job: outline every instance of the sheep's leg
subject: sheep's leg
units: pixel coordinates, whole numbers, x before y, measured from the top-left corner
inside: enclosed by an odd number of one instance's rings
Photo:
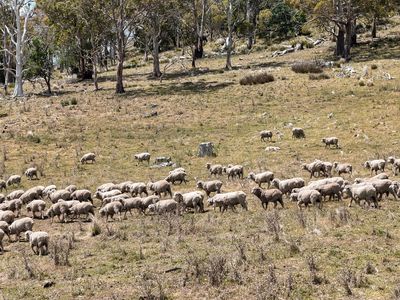
[[[280,199],[277,201],[281,204],[282,208],[284,208],[284,204],[282,199]]]

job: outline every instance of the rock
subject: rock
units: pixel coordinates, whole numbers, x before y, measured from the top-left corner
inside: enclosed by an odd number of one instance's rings
[[[272,146],[268,146],[270,147],[266,147],[265,151],[270,152],[276,152],[281,150],[281,149],[280,147]]]
[[[323,234],[322,233],[319,229],[315,228],[316,229],[313,229],[312,233],[319,236]]]
[[[48,288],[53,286],[54,284],[55,286],[55,282],[50,280],[46,280],[43,284],[43,288]]]
[[[212,156],[216,156],[214,152],[214,147],[213,143],[209,142],[204,142],[206,143],[201,143],[199,146],[199,151],[198,155],[199,157]]]

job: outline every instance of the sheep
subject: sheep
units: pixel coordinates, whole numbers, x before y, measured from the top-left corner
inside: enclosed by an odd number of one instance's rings
[[[42,219],[44,219],[44,211],[46,207],[46,202],[42,200],[34,200],[31,202],[26,206],[27,212],[32,212],[32,216],[33,220],[35,217],[35,213],[38,212],[39,212]]]
[[[120,183],[116,185],[118,190],[119,190],[123,193],[131,192],[130,191],[130,186],[134,183],[131,181],[126,181],[121,183]]]
[[[7,186],[6,181],[2,180],[0,180],[0,190],[1,192],[4,190],[2,189],[7,190]]]
[[[300,188],[304,187],[305,183],[305,181],[301,178],[293,178],[284,180],[280,180],[276,178],[272,180],[271,185],[280,190],[283,194],[287,195],[295,188]]]
[[[26,170],[24,174],[29,180],[33,180],[33,177],[37,178],[35,179],[39,179],[38,176],[38,171],[36,167],[31,167]]]
[[[228,173],[228,181],[230,178],[233,179],[237,176],[239,178],[243,179],[244,174],[243,169],[244,169],[243,166],[239,165],[228,165],[228,166],[223,168],[223,170],[227,175]]]
[[[0,230],[4,230],[3,231],[7,236],[10,241],[9,229],[9,225],[8,223],[4,221],[0,221]]]
[[[86,164],[90,161],[92,163],[94,163],[96,160],[96,155],[93,153],[87,153],[83,155],[80,160],[81,164]]]
[[[150,159],[151,157],[150,153],[144,152],[142,153],[136,154],[135,153],[134,158],[139,161],[137,162],[142,162],[147,161],[148,165],[150,163]]]
[[[336,196],[339,199],[337,200],[341,200],[342,199],[341,192],[341,186],[337,183],[328,183],[326,184],[321,186],[315,189],[316,190],[319,192],[324,199],[325,201],[325,197],[328,196],[329,196],[329,200]]]
[[[49,234],[46,232],[41,231],[33,232],[29,230],[25,232],[26,239],[29,241],[32,250],[35,254],[40,256],[49,254],[48,253],[49,241]]]
[[[114,189],[116,190],[113,190],[105,192],[101,192],[97,191],[95,194],[95,197],[101,200],[103,200],[103,199],[115,196],[122,194],[120,190]]]
[[[118,189],[118,186],[113,183],[107,183],[103,184],[98,187],[97,186],[96,192],[103,192],[101,193],[107,192],[109,191]]]
[[[81,190],[77,190],[71,193],[71,199],[80,201],[81,202],[90,201],[93,205],[92,194],[89,190],[83,189]]]
[[[186,172],[186,170],[184,168],[180,167],[178,168],[176,168],[170,171],[169,170],[169,174],[171,174],[177,172]]]
[[[177,202],[182,206],[182,211],[184,211],[188,208],[193,208],[195,212],[204,212],[204,202],[203,204],[204,197],[202,193],[197,191],[193,192],[185,193],[183,194],[178,192],[174,193],[173,199]]]
[[[16,236],[16,240],[19,241],[20,235],[22,233],[27,231],[31,231],[34,224],[34,222],[32,218],[26,217],[24,218],[18,219],[13,222],[9,227],[9,233],[10,235],[14,235]]]
[[[128,210],[132,217],[132,213],[131,211],[132,209],[136,209],[141,212],[144,213],[145,208],[144,210],[143,208],[144,206],[141,198],[137,197],[133,197],[135,198],[131,198],[121,199],[120,202],[121,203],[123,207],[123,211],[125,212],[124,217],[125,220]],[[150,202],[149,205],[151,204]]]
[[[11,200],[20,198],[24,193],[24,190],[16,190],[10,193],[6,196],[6,200]]]
[[[9,224],[11,224],[14,220],[15,219],[15,215],[12,211],[8,210],[4,210],[6,211],[0,211],[0,221],[4,221],[8,223]]]
[[[310,178],[314,177],[313,176],[320,177],[324,172],[324,165],[322,161],[317,160],[313,162],[308,164],[304,163],[300,166],[302,166],[302,170],[305,170],[309,172],[310,174]],[[316,175],[317,173],[317,176]]]
[[[209,196],[212,192],[221,193],[221,188],[223,184],[221,181],[217,180],[212,180],[214,181],[197,181],[196,185],[197,187],[198,188],[203,190],[207,193],[206,194],[208,198]]]
[[[110,196],[112,197],[107,197],[102,200],[102,206],[103,208],[106,204],[117,201],[120,201],[124,199],[130,198],[131,197],[127,194],[118,194],[120,195]]]
[[[73,192],[77,190],[77,186],[75,185],[71,185],[67,186],[64,190],[65,190],[69,192],[72,194]]]
[[[152,191],[156,195],[161,197],[162,192],[163,193],[166,194],[164,195],[169,194],[171,198],[172,196],[171,186],[169,182],[165,180],[159,180],[161,181],[154,182],[150,182],[147,184],[148,190]]]
[[[68,208],[68,210],[73,206],[80,203],[80,201],[76,200],[68,200],[66,201],[61,199],[56,203],[61,203],[61,202],[65,204]]]
[[[339,139],[336,137],[328,137],[326,138],[322,138],[321,142],[325,144],[325,148],[329,147],[330,149],[330,146],[336,146],[334,147],[339,148],[338,141],[339,143]]]
[[[58,220],[61,222],[66,222],[66,214],[67,216],[70,212],[70,207],[67,202],[69,201],[60,200],[59,202],[53,204],[46,212],[46,216],[50,218],[51,218],[51,223],[53,223],[54,217],[57,216]]]
[[[378,201],[380,201],[384,193],[388,198],[389,194],[393,195],[393,196],[397,201],[397,196],[395,191],[394,191],[392,187],[393,181],[392,181],[388,179],[372,179],[374,180],[370,180],[368,183],[372,184],[376,191]]]
[[[353,201],[354,201],[360,205],[360,200],[365,200],[368,204],[369,207],[371,203],[371,200],[374,204],[376,208],[378,208],[377,195],[375,187],[372,184],[368,183],[363,183],[361,184],[355,184],[346,186],[343,190],[343,193],[347,195],[352,198],[351,199],[349,205],[350,208],[351,206]]]
[[[19,186],[21,182],[21,176],[17,175],[13,175],[11,176],[10,176],[6,182],[7,186],[15,185]]]
[[[367,182],[375,180],[379,180],[379,179],[383,180],[385,179],[389,179],[389,176],[385,173],[381,173],[379,174],[374,176],[370,178],[356,178],[354,179],[354,183],[358,183]]]
[[[136,197],[137,196],[141,196],[142,194],[146,194],[144,195],[148,196],[147,187],[145,183],[141,182],[136,182],[138,183],[132,183],[129,187],[129,191],[132,195],[132,196]]]
[[[259,187],[254,187],[251,192],[254,195],[260,200],[263,208],[266,209],[268,208],[268,203],[270,202],[274,203],[274,208],[276,208],[278,203],[280,203],[282,207],[283,208],[284,208],[283,197],[283,195],[281,191],[277,189],[265,190],[263,190]]]
[[[154,204],[160,201],[160,197],[155,195],[151,195],[149,196],[141,199],[141,208],[143,212],[144,214],[149,205]]]
[[[371,170],[371,177],[374,171],[377,175],[379,170],[380,171],[384,172],[385,170],[386,161],[382,159],[379,159],[375,160],[367,161],[364,163],[364,167]]]
[[[333,169],[337,172],[340,177],[342,173],[343,174],[350,174],[351,177],[352,175],[353,168],[351,164],[346,163],[342,163],[334,162],[333,165]]]
[[[179,172],[174,172],[169,174],[165,179],[168,182],[172,182],[170,183],[175,184],[175,182],[179,181],[179,184],[182,184],[183,181],[185,184],[189,181],[186,180],[186,173],[181,171],[177,171]]]
[[[293,128],[292,131],[292,138],[295,139],[305,139],[305,133],[303,129],[301,128]]]
[[[311,204],[316,207],[318,202],[318,208],[322,210],[322,197],[320,193],[316,190],[305,190],[298,193],[297,196],[294,195],[293,194],[291,195],[292,198],[297,197],[297,205],[300,210],[304,204],[306,208],[309,204]]]
[[[0,204],[4,202],[6,199],[5,195],[4,194],[0,194]]]
[[[261,130],[260,135],[261,141],[265,142],[265,139],[270,140],[271,140],[273,135],[272,131],[266,130],[262,131]]]
[[[59,200],[61,199],[66,201],[71,199],[71,193],[68,191],[64,189],[62,190],[58,190],[48,195],[49,200],[53,203],[55,203]]]
[[[391,156],[389,158],[388,156],[387,162],[391,164],[392,164],[393,175],[396,176],[397,176],[397,173],[400,172],[400,159],[396,159],[395,157]]]
[[[74,218],[80,217],[83,214],[87,215],[86,216],[86,221],[89,217],[89,215],[90,215],[94,216],[94,207],[91,203],[85,202],[83,202],[72,206],[70,210],[71,214],[75,217]]]
[[[169,199],[167,200],[161,200],[158,202],[154,204],[150,204],[148,207],[149,212],[156,213],[160,215],[166,213],[171,213],[178,214],[179,212],[179,204],[175,200]]]
[[[117,214],[119,215],[119,220],[122,221],[121,215],[123,210],[123,206],[121,202],[112,202],[107,204],[99,210],[99,212],[100,216],[104,217],[105,215],[107,223],[109,215],[113,220],[114,215]]]
[[[248,196],[242,191],[238,191],[236,192],[230,192],[216,195],[211,198],[208,199],[208,201],[209,205],[213,205],[215,210],[215,207],[219,207],[222,214],[229,206],[234,212],[235,210],[235,206],[239,204],[241,205],[243,209],[248,210],[246,197]]]
[[[248,174],[248,178],[252,180],[256,183],[257,183],[260,188],[262,184],[263,183],[267,183],[269,189],[270,183],[274,178],[274,173],[269,171],[265,171],[267,172],[264,172],[256,174],[253,172],[251,172]]]
[[[3,254],[4,252],[3,241],[5,234],[5,233],[1,228],[0,230],[0,251],[1,251],[0,253]]]
[[[26,204],[36,199],[37,199],[41,198],[44,187],[38,186],[39,187],[34,187],[24,192],[19,198],[24,204]]]
[[[209,171],[211,176],[213,175],[217,176],[218,175],[222,175],[223,170],[223,166],[219,164],[213,165],[212,165],[209,163],[207,163],[206,166],[207,170]]]
[[[15,214],[16,212],[16,216],[17,218],[20,214],[21,209],[23,204],[21,200],[19,199],[14,199],[1,204],[0,206],[0,210],[4,211],[8,210],[13,212]]]
[[[42,194],[44,198],[48,197],[48,195],[56,191],[57,189],[56,185],[50,185],[46,187],[45,187],[42,193]]]
[[[332,175],[333,164],[329,162],[327,162],[321,161],[321,162],[323,166],[323,173],[325,177],[331,177]]]

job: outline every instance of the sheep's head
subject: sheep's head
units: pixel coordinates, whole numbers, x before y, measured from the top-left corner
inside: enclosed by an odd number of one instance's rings
[[[209,207],[210,206],[214,204],[214,199],[213,198],[209,198],[207,201]]]
[[[25,234],[26,239],[29,240],[30,240],[30,237],[32,233],[32,231],[26,231]]]
[[[104,217],[106,212],[105,211],[104,207],[103,209],[102,207],[99,211],[100,216]]]
[[[371,165],[370,166],[370,161],[366,161],[364,164],[364,167],[370,169]]]
[[[206,166],[207,169],[210,169],[211,165],[210,163],[207,163]]]
[[[260,196],[262,191],[261,188],[257,187],[254,187],[251,192],[252,194],[258,197]]]
[[[322,138],[321,141],[322,143],[326,143],[327,139],[326,138]]]
[[[148,207],[149,212],[154,212],[156,207],[156,205],[154,204],[150,204]]]
[[[197,181],[197,185],[196,183],[197,188],[203,189],[204,186],[204,182],[202,181]]]
[[[48,217],[52,217],[53,213],[53,212],[52,208],[50,208],[46,211],[45,215]]]
[[[183,202],[183,195],[181,193],[177,192],[175,192],[173,196],[173,198],[176,202],[180,203]]]
[[[254,172],[250,172],[248,175],[248,179],[254,180],[255,179],[255,175]]]
[[[308,165],[306,163],[302,163],[301,166],[302,170],[308,170]]]
[[[291,193],[290,196],[290,200],[293,201],[297,201],[298,199],[298,193]]]
[[[271,181],[271,185],[277,188],[279,187],[279,184],[280,180],[276,178]]]
[[[391,156],[387,158],[387,161],[392,164],[394,163],[395,159],[393,156]]]

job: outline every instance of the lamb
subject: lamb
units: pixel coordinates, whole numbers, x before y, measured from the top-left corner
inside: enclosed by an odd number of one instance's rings
[[[352,172],[353,168],[351,164],[346,163],[342,163],[334,162],[333,165],[334,170],[338,173],[339,176],[341,176],[341,174],[350,174],[350,176],[352,176]]]
[[[134,155],[134,158],[139,161],[137,162],[142,162],[147,161],[148,165],[150,163],[150,159],[151,157],[150,153],[144,152],[142,153],[141,153]]]
[[[349,185],[344,188],[343,193],[351,197],[350,204],[349,202],[349,207],[351,207],[353,201],[354,201],[360,205],[360,200],[365,200],[368,204],[369,207],[371,203],[371,200],[374,204],[376,208],[378,208],[377,195],[376,190],[372,184],[368,184],[362,183],[364,184],[357,184]]]
[[[6,211],[0,211],[0,221],[4,221],[8,223],[9,224],[11,224],[14,220],[15,219],[15,215],[12,211],[8,210],[4,210]]]
[[[324,172],[324,165],[322,162],[322,161],[317,160],[313,162],[308,164],[303,163],[302,165],[302,169],[308,171],[310,174],[310,178],[314,177],[313,176],[320,177]],[[317,176],[316,175],[317,173]]]
[[[269,171],[265,171],[267,172],[264,172],[256,174],[252,172],[251,171],[248,175],[248,178],[252,180],[256,183],[257,183],[260,188],[261,188],[262,183],[267,183],[269,189],[271,181],[274,179],[274,173]]]
[[[17,175],[13,175],[11,176],[10,176],[6,182],[7,186],[15,185],[19,186],[21,182],[21,176]]]
[[[17,190],[15,191],[14,191],[10,193],[6,196],[6,200],[11,200],[20,198],[24,193],[24,190]]]
[[[292,131],[292,138],[295,139],[304,139],[306,137],[305,134],[304,130],[301,128],[293,128]]]
[[[44,211],[46,207],[46,202],[42,200],[34,200],[31,202],[26,206],[27,212],[32,212],[32,217],[34,220],[35,216],[35,213],[39,212],[42,219],[44,219]]]
[[[8,210],[13,212],[18,217],[20,214],[21,209],[23,204],[21,200],[19,199],[15,199],[6,202],[0,205],[0,210],[4,211]]]
[[[209,163],[207,163],[206,166],[209,171],[211,176],[213,175],[217,176],[218,175],[222,175],[223,170],[223,166],[219,164],[213,165],[212,165]]]
[[[36,177],[34,178],[39,179],[37,174],[38,172],[37,168],[35,167],[30,167],[32,168],[28,168],[25,172],[25,175],[29,180],[33,180],[33,177]]]
[[[92,163],[94,163],[96,160],[96,155],[93,153],[87,153],[83,155],[80,160],[81,164],[86,164],[90,161]]]
[[[305,183],[305,181],[301,178],[293,178],[284,180],[280,180],[276,178],[271,182],[271,185],[280,190],[283,194],[287,195],[295,188],[300,188],[304,187]]]
[[[271,140],[273,135],[272,131],[266,130],[262,131],[261,130],[260,135],[261,141],[265,142],[265,139],[270,140]]]
[[[123,194],[120,192],[122,191],[115,189],[117,190],[113,190],[105,192],[101,192],[97,191],[95,194],[96,198],[100,199],[101,200],[105,200],[103,199],[108,198],[119,195]]]
[[[70,210],[71,214],[73,214],[74,218],[80,217],[82,214],[86,215],[86,221],[89,217],[89,215],[90,215],[94,216],[94,206],[90,203],[86,202],[82,202],[73,206],[72,206]]]
[[[7,186],[6,181],[2,180],[0,180],[0,190],[1,192],[4,190],[2,189],[7,190]]]
[[[215,207],[219,207],[222,214],[229,206],[234,212],[235,210],[235,206],[239,204],[241,205],[243,209],[248,210],[246,197],[248,196],[242,191],[238,191],[236,192],[231,192],[220,194],[218,194],[213,197],[208,199],[208,201],[209,205],[213,205],[215,210]]]
[[[131,215],[132,215],[131,209],[136,209],[139,211],[143,213],[145,209],[141,198],[137,197],[133,197],[135,198],[128,198],[120,200],[120,204],[121,203],[123,207],[123,211],[125,212],[124,217],[125,220],[126,216],[128,210]],[[151,204],[150,202],[147,206]]]
[[[69,201],[60,200],[59,202],[53,204],[46,212],[46,216],[51,218],[51,223],[53,223],[54,217],[57,216],[59,221],[62,222],[66,222],[66,214],[67,216],[70,212],[70,207],[67,202]]]
[[[209,197],[209,196],[212,192],[221,193],[222,182],[218,180],[215,180],[211,181],[197,181],[197,188],[204,190],[206,193],[207,197]]]
[[[263,190],[259,187],[254,187],[251,192],[254,195],[260,200],[263,208],[266,209],[268,208],[268,203],[270,202],[274,203],[274,208],[276,208],[278,203],[280,203],[282,207],[283,208],[284,208],[283,197],[283,195],[281,191],[277,189],[265,190]]]
[[[162,200],[154,204],[151,204],[148,206],[149,212],[157,213],[158,214],[171,213],[178,214],[179,212],[179,204],[175,200],[169,199],[167,200]]]
[[[3,254],[4,252],[3,241],[5,234],[5,233],[1,228],[0,230],[0,251],[1,251],[0,253]]]
[[[196,212],[204,212],[204,202],[203,204],[204,197],[202,193],[197,191],[193,192],[185,193],[184,194],[177,192],[174,194],[173,199],[177,202],[182,206],[182,211],[184,211],[188,208],[192,208]]]
[[[71,193],[68,191],[64,189],[62,190],[58,190],[50,194],[49,195],[48,197],[52,203],[56,203],[61,199],[66,201],[71,199]]]
[[[310,203],[314,206],[318,206],[319,209],[322,209],[322,197],[320,193],[318,191],[314,190],[305,190],[300,192],[296,195],[291,195],[292,200],[297,197],[297,205],[299,209],[301,209],[303,204],[306,208]]]
[[[90,201],[93,205],[92,194],[89,190],[83,189],[81,190],[77,190],[71,193],[71,197],[73,200],[77,200],[81,202]]]
[[[26,238],[29,242],[33,252],[37,255],[41,256],[42,255],[47,255],[48,251],[49,243],[49,236],[47,232],[40,231],[34,232],[33,232],[29,230],[25,232]]]
[[[4,221],[0,221],[0,230],[4,230],[3,231],[7,236],[10,241],[9,229],[9,225],[8,223]]]
[[[326,196],[329,196],[329,200],[336,196],[339,199],[337,200],[341,200],[342,199],[341,192],[341,186],[337,183],[328,183],[319,187],[315,189],[321,194],[325,201]]]
[[[164,195],[169,194],[171,198],[172,196],[171,186],[169,182],[165,180],[159,180],[161,181],[153,182],[149,182],[147,185],[148,189],[153,192],[154,192],[154,194],[161,197],[162,192],[163,193],[166,194]]]
[[[14,235],[16,236],[16,240],[19,241],[20,235],[22,233],[27,231],[31,231],[34,224],[33,220],[31,218],[27,217],[19,219],[18,219],[13,222],[9,227],[9,233],[10,235]]]
[[[113,220],[114,215],[117,214],[119,215],[119,220],[122,221],[121,215],[123,210],[123,206],[121,202],[112,202],[107,204],[99,210],[99,214],[103,217],[105,216],[107,222],[109,215]]]
[[[379,159],[375,160],[367,161],[364,163],[364,167],[371,170],[371,175],[372,175],[374,171],[376,175],[377,174],[379,170],[380,171],[384,172],[385,167],[386,163],[386,161],[382,159]]]
[[[46,187],[45,187],[42,193],[43,197],[46,197],[44,198],[48,197],[48,195],[56,191],[57,189],[58,188],[54,185],[50,185]]]
[[[141,196],[142,194],[146,194],[144,195],[148,196],[147,187],[145,183],[141,182],[136,182],[138,183],[132,183],[129,187],[129,191],[132,195],[132,196],[136,197],[137,196]]]
[[[321,142],[325,144],[325,148],[329,147],[330,149],[330,146],[336,146],[334,147],[339,148],[338,141],[339,143],[339,139],[336,137],[328,137],[326,138],[322,138]]]
[[[65,190],[71,193],[71,194],[75,191],[77,190],[77,186],[75,185],[70,185],[66,187]]]
[[[170,183],[175,184],[178,180],[180,185],[183,181],[185,184],[189,181],[186,180],[186,173],[181,171],[177,171],[179,172],[174,172],[169,174],[165,179],[168,182],[172,182]]]
[[[244,174],[243,169],[244,169],[243,166],[239,165],[228,165],[228,166],[223,168],[223,171],[228,174],[228,181],[230,178],[233,179],[237,176],[239,178],[243,179]]]
[[[388,156],[387,162],[391,164],[392,164],[392,168],[394,176],[397,176],[398,172],[400,172],[400,159],[396,159],[395,157],[391,156],[389,158]]]
[[[141,209],[143,212],[144,213],[146,209],[147,209],[149,205],[154,204],[160,201],[160,197],[155,195],[151,195],[149,196],[141,199]]]

